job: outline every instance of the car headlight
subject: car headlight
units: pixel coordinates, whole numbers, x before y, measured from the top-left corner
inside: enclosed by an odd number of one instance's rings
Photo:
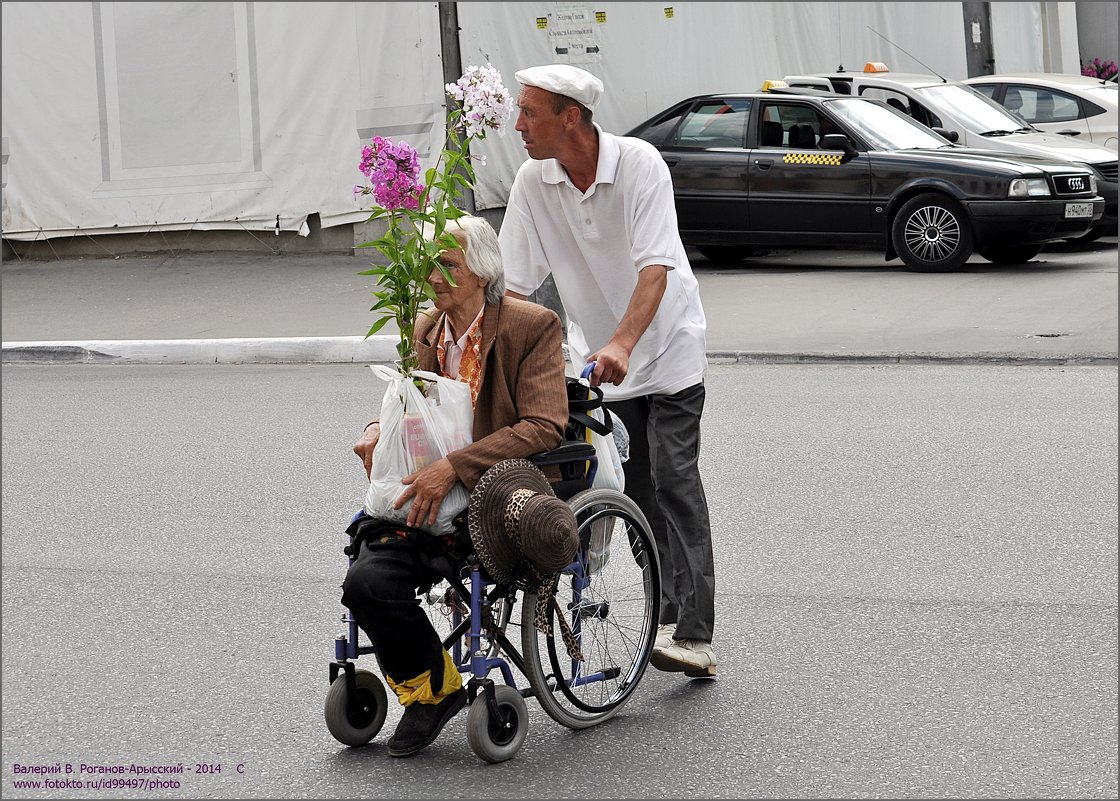
[[[1011,181],[1008,194],[1009,197],[1029,197],[1050,196],[1051,192],[1046,180],[1043,178],[1034,178],[1032,179],[1020,178]]]
[[[1091,173],[1090,176],[1090,192],[1097,195],[1097,179],[1095,174]]]

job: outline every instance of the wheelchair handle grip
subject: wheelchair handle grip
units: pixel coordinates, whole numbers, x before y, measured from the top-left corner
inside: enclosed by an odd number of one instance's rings
[[[582,370],[580,374],[581,379],[588,379],[597,364],[594,360],[586,365]]]

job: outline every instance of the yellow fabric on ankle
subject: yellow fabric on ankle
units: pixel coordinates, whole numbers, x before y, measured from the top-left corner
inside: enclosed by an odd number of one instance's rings
[[[395,682],[391,677],[386,676],[387,681],[403,706],[408,706],[414,703],[429,704],[438,704],[449,695],[462,687],[462,678],[449,653],[445,649],[443,653],[444,663],[444,679],[443,686],[438,694],[433,693],[430,680],[431,676],[431,670],[426,671],[416,677],[399,682]]]

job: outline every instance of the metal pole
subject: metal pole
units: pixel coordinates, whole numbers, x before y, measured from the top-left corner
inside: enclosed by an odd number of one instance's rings
[[[461,76],[463,71],[460,47],[457,2],[439,2],[438,7],[444,83],[456,82]],[[474,194],[472,190],[468,189],[463,191],[462,200],[464,210],[474,214],[476,210]]]

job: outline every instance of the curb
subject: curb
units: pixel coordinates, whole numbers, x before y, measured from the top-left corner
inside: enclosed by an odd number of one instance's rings
[[[371,337],[291,337],[158,340],[104,340],[3,342],[0,363],[73,364],[299,364],[391,363],[397,359],[397,335],[376,335]],[[712,363],[761,364],[804,364],[827,363],[870,364],[976,364],[1042,366],[1118,366],[1117,354],[1062,354],[1054,355],[1007,353],[790,353],[743,351],[710,351],[707,355]]]
[[[711,363],[764,364],[804,364],[827,363],[874,364],[1007,365],[1038,366],[1118,366],[1117,354],[1073,354],[1053,355],[1010,353],[832,353],[772,353],[735,351],[731,352],[708,352],[707,357]]]
[[[396,335],[376,335],[367,339],[360,336],[344,337],[294,337],[154,340],[108,340],[3,342],[0,360],[4,363],[228,364],[355,363],[391,363],[397,359]]]

